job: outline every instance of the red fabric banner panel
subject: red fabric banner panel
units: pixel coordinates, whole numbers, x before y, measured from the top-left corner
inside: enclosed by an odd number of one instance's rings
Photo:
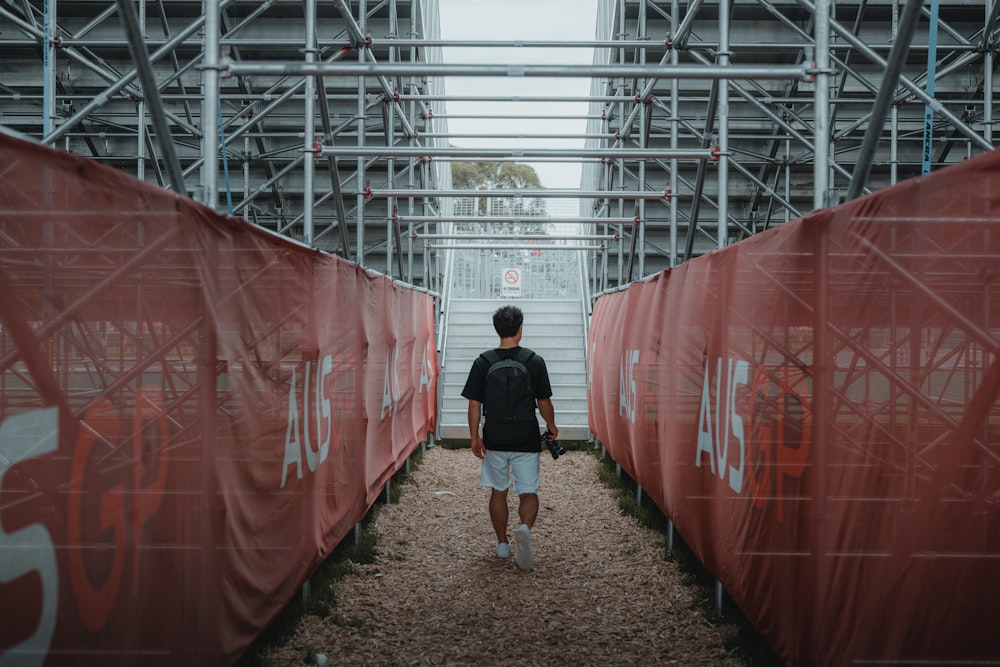
[[[375,501],[386,481],[435,427],[438,368],[431,297],[335,257],[318,253],[233,218],[224,218],[186,199],[74,156],[0,137],[0,663],[21,665],[232,664]]]
[[[1000,285],[1000,153],[995,152],[786,224],[603,297],[596,302],[588,346],[590,427],[611,454],[673,521],[680,533],[787,665],[904,664],[1000,664]]]

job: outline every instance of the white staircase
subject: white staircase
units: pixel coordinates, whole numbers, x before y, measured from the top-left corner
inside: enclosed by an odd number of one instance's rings
[[[439,437],[468,439],[467,410],[468,402],[460,395],[474,359],[483,351],[497,346],[499,340],[492,325],[492,313],[507,302],[517,306],[524,312],[522,346],[532,349],[545,360],[553,392],[552,398],[560,440],[583,440],[589,436],[586,396],[586,343],[582,300],[516,299],[511,301],[459,299],[452,298],[444,315],[446,334],[441,362],[440,403],[441,407]]]

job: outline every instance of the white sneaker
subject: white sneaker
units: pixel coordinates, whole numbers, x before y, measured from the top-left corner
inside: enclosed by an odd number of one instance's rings
[[[532,569],[534,564],[531,533],[527,525],[523,524],[516,529],[514,538],[517,545],[516,560],[519,568],[526,571]]]
[[[510,542],[504,542],[502,543],[497,543],[495,551],[497,557],[502,559],[506,559],[510,557]]]

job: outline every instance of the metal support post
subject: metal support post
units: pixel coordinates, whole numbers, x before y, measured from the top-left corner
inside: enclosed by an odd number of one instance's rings
[[[57,0],[45,0],[44,7],[43,42],[42,46],[43,60],[43,103],[42,136],[47,138],[52,132],[53,122],[56,116],[55,108],[56,102],[56,75],[57,71],[56,56],[56,47],[58,34],[57,17]]]
[[[994,55],[993,50],[994,44],[988,41],[985,44],[983,70],[984,93],[983,98],[983,118],[984,138],[989,144],[993,144],[992,122],[993,112],[993,81]],[[994,2],[991,10],[990,3],[986,5],[987,16],[986,33],[983,39],[988,39],[992,30],[995,11],[1000,8],[1000,4]]]
[[[365,179],[365,160],[359,156],[357,160],[357,184],[358,190],[356,196],[356,257],[359,265],[365,266],[365,238],[364,219],[366,198],[364,192],[367,185]],[[359,148],[365,146],[366,132],[366,111],[365,100],[367,92],[367,81],[365,76],[357,76],[357,144]],[[366,0],[359,0],[359,16],[363,21],[366,11]],[[366,59],[364,46],[358,46],[358,63],[363,64]],[[348,2],[346,9],[342,8],[342,13],[346,11],[345,20],[350,16],[350,7]],[[363,33],[359,27],[355,37],[363,40]]]
[[[645,274],[645,262],[646,200],[640,199],[637,203],[637,217],[638,221],[633,230],[637,237],[638,259],[638,275],[641,279]],[[643,89],[643,96],[639,99],[640,124],[639,145],[642,150],[647,149],[652,117],[650,105],[646,97],[646,82],[637,82],[637,88]],[[645,0],[640,0],[639,24],[637,37],[640,41],[646,39],[647,7]],[[646,190],[646,161],[642,160],[639,164],[638,190],[642,191]],[[646,47],[638,50],[640,64],[643,68],[646,64]]]
[[[145,94],[137,100],[136,106],[136,127],[137,131],[136,144],[136,177],[140,180],[145,180],[146,145],[145,143],[147,135],[146,116],[146,105]],[[146,18],[146,2],[140,2],[138,8],[139,15],[138,24],[143,32],[145,32]]]
[[[928,96],[933,98],[935,94],[935,81],[937,65],[936,59],[939,10],[939,0],[931,0],[930,16],[928,30],[928,45],[926,87]],[[933,137],[934,110],[932,104],[925,104],[924,119],[921,175],[930,174]],[[983,73],[991,77],[992,73]]]
[[[729,134],[729,85],[727,79],[721,79],[718,86],[719,163],[718,168],[718,248],[724,248],[728,241],[728,208]],[[719,0],[719,35],[718,66],[728,68],[730,64],[729,35],[729,26],[731,17],[730,0]]]
[[[814,170],[813,210],[820,209],[833,203],[828,200],[830,147],[830,107],[829,103],[830,69],[830,23],[831,0],[817,0],[814,16],[816,75],[814,95]]]
[[[407,227],[408,236],[407,259],[407,281],[413,284],[414,241],[413,237],[414,229],[412,220]],[[417,114],[417,101],[411,98],[408,102],[409,121],[410,127],[415,127]],[[414,187],[415,158],[411,157],[408,160],[408,168],[407,182],[410,189]],[[417,17],[415,12],[411,12],[409,36],[414,39],[418,33]],[[406,197],[407,213],[412,217],[415,213],[415,201],[413,197]],[[416,77],[412,75],[408,81],[408,88],[411,93],[417,92]],[[412,63],[417,60],[416,45],[410,45],[409,58]],[[409,137],[410,148],[417,147],[416,138],[412,133]],[[424,255],[424,265],[428,263],[428,256]]]
[[[669,250],[670,254],[669,267],[678,266],[678,201],[676,197],[669,196]],[[670,105],[670,148],[675,151],[679,145],[678,139],[679,125],[679,80],[673,79],[670,85],[671,94]],[[677,159],[671,158],[669,164],[669,181],[667,185],[668,194],[677,187],[679,174]],[[679,19],[679,0],[671,0],[671,25],[677,26]],[[679,65],[679,54],[677,48],[670,48],[670,60],[671,66]],[[680,37],[680,27],[673,37],[676,46],[676,42]],[[696,6],[693,2],[687,14],[693,16],[692,10],[696,10]],[[701,0],[695,0],[700,5]]]
[[[304,152],[303,197],[303,242],[312,247],[314,240],[315,163],[318,157],[315,153],[316,134],[315,111],[316,77],[306,77],[304,89]],[[306,42],[304,52],[306,64],[315,62],[317,50],[316,21],[317,0],[305,0],[305,32]]]

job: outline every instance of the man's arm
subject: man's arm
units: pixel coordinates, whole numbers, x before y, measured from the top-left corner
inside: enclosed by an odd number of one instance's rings
[[[537,402],[539,412],[544,420],[547,428],[552,434],[551,439],[556,439],[558,435],[558,429],[555,423],[554,412],[554,408],[550,398],[546,398],[544,399],[538,399]]]
[[[481,401],[469,400],[468,411],[468,422],[470,433],[471,446],[473,454],[481,459],[484,458],[484,453],[485,447],[479,432],[479,428],[481,412]]]

